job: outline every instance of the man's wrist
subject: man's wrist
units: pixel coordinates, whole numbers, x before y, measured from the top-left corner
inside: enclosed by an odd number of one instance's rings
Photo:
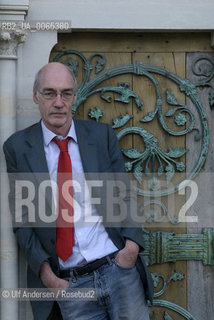
[[[139,245],[135,242],[129,239],[126,239],[125,249],[131,254],[136,255],[134,254],[138,255],[139,251]]]
[[[40,273],[40,278],[43,283],[46,287],[50,289],[59,288],[63,288],[63,289],[67,288],[68,284],[68,281],[60,278],[56,276],[52,270],[50,265],[48,261],[44,261],[41,266]]]

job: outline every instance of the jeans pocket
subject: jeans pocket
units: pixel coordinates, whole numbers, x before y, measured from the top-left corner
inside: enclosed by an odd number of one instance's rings
[[[63,279],[68,281],[68,286],[65,288],[59,288],[59,290],[62,290],[60,291],[65,292],[70,288],[71,284],[71,280],[72,279],[68,278]]]
[[[113,261],[114,265],[123,270],[130,270],[135,269],[135,263],[133,266],[129,267],[125,267],[117,263],[115,259],[113,259]]]
[[[69,295],[69,291],[70,291],[72,286],[72,282],[70,278],[66,279],[64,279],[68,281],[68,286],[66,288],[60,289],[58,289],[62,292],[59,293],[58,305],[59,304],[61,311],[62,312],[61,306],[68,302],[69,301],[70,301]]]

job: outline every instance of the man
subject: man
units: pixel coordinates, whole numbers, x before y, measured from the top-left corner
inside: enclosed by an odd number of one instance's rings
[[[87,320],[92,319],[106,319],[149,320],[146,299],[152,299],[152,284],[151,277],[142,259],[138,256],[139,250],[143,249],[144,245],[141,228],[118,225],[114,227],[104,226],[99,218],[107,214],[92,206],[92,213],[96,220],[88,225],[84,225],[84,212],[79,215],[82,223],[73,225],[75,235],[73,240],[65,241],[63,247],[73,241],[70,255],[62,258],[57,248],[57,244],[56,225],[48,227],[18,226],[14,228],[18,242],[24,251],[28,264],[28,286],[32,288],[42,288],[46,287],[51,290],[55,288],[67,289],[84,288],[95,288],[97,293],[97,299],[93,301],[74,300],[66,301],[58,301],[63,319]],[[76,92],[76,81],[71,71],[61,63],[49,63],[40,70],[35,79],[33,96],[34,102],[38,104],[42,120],[38,123],[14,134],[5,142],[4,147],[8,173],[44,173],[48,173],[51,177],[59,171],[61,151],[58,143],[68,138],[66,156],[70,164],[72,173],[82,174],[88,172],[104,173],[109,172],[124,172],[124,165],[118,141],[110,126],[89,121],[78,121],[72,119],[72,106],[75,102]],[[51,319],[54,312],[52,301],[32,301],[33,317],[40,320]],[[74,184],[72,198],[78,197],[81,213],[87,205],[81,197],[81,192],[76,191]],[[9,200],[14,201],[14,180],[10,178],[11,188]],[[16,214],[14,205],[10,205],[13,216]],[[74,216],[76,215],[76,206],[72,204]],[[36,198],[37,203],[36,214],[39,214],[38,202]],[[87,202],[91,202],[86,191]],[[25,214],[30,214],[25,210]]]

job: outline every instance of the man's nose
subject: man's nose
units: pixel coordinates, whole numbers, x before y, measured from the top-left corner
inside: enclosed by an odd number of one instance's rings
[[[59,94],[58,93],[55,99],[54,104],[56,107],[63,107],[64,105],[64,101],[62,99],[61,95]]]

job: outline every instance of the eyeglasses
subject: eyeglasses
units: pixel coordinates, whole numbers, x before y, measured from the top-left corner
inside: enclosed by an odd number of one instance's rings
[[[61,92],[57,92],[57,91],[52,89],[48,90],[44,90],[43,92],[37,91],[43,96],[45,100],[52,100],[56,99],[56,98],[59,94],[61,98],[63,101],[69,101],[74,95],[74,94],[73,90],[69,89],[70,90],[65,90]]]

